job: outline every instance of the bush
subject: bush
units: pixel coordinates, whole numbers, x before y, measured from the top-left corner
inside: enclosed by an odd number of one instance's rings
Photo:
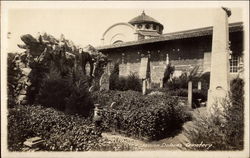
[[[171,90],[180,89],[187,89],[188,87],[188,82],[191,81],[193,82],[193,88],[197,89],[198,82],[201,81],[202,85],[202,90],[203,88],[205,92],[206,91],[209,89],[209,85],[210,73],[205,73],[201,75],[198,73],[199,67],[197,66],[190,70],[190,72],[185,72],[181,74],[182,75],[178,77],[174,77],[165,84],[167,85],[163,87],[167,87],[166,88]]]
[[[78,147],[81,150],[87,150],[87,147],[92,145],[94,145],[87,141],[93,141],[94,144],[100,136],[100,132],[96,131],[91,127],[89,126],[90,122],[86,119],[81,118],[80,116],[66,115],[51,108],[45,108],[41,106],[21,106],[21,105],[9,110],[8,121],[8,146],[10,151],[17,151],[21,150],[22,144],[27,138],[31,137],[38,136],[44,139],[45,143],[44,150],[53,150],[57,151],[64,150],[77,150]]]
[[[137,91],[141,92],[142,90],[142,85],[141,81],[138,76],[133,73],[132,73],[127,77],[126,84],[126,88],[124,89],[129,90]]]
[[[208,91],[204,90],[193,89],[192,97],[193,107],[197,107],[201,106],[199,104],[200,102],[204,102],[207,101],[207,92]],[[166,94],[167,93],[172,96],[187,97],[188,97],[188,90],[186,89],[177,89],[175,90],[166,90]],[[200,101],[198,100],[199,98],[200,100]]]
[[[110,131],[116,131],[125,135],[130,136],[136,137],[141,139],[154,140],[160,139],[171,135],[174,131],[180,129],[184,122],[191,119],[190,115],[185,109],[185,108],[179,105],[175,98],[171,98],[167,95],[163,96],[143,96],[141,93],[132,91],[119,92],[110,91],[110,92],[94,94],[95,100],[103,105],[109,112],[103,112],[103,126],[105,130]],[[110,105],[113,102],[117,102],[111,109]]]
[[[60,73],[56,70],[52,68],[51,69],[50,71],[43,80],[39,93],[37,96],[37,104],[40,104],[46,107],[51,107],[64,111],[71,113],[76,113],[80,114],[84,116],[89,116],[93,111],[94,106],[93,105],[90,95],[88,91],[87,80],[85,76],[81,75],[80,71],[70,74],[67,76],[63,78],[61,78]]]
[[[113,90],[117,89],[119,82],[119,63],[118,62],[114,64],[114,67],[112,71],[111,70],[110,79],[110,89]]]
[[[80,74],[82,73],[76,72],[78,73],[74,73],[73,79],[71,79],[72,77],[69,79],[69,82],[67,82],[70,87],[69,88],[69,94],[66,98],[66,112],[72,113],[76,113],[81,114],[81,115],[86,117],[91,115],[93,112],[94,107],[93,102],[91,99],[91,96],[88,90],[88,82],[86,76],[82,75]]]
[[[172,64],[168,64],[165,69],[163,80],[163,87],[166,87],[166,85],[169,80],[173,74],[175,70],[175,67],[173,66],[170,65]]]
[[[238,103],[239,103],[243,105],[244,103],[244,81],[240,78],[235,78],[237,79],[232,80],[230,84],[231,93],[231,97],[234,104],[235,100],[237,104]]]
[[[16,104],[17,100],[16,96],[17,97],[19,95],[20,91],[18,82],[21,77],[22,77],[22,73],[21,70],[14,60],[17,55],[16,53],[8,53],[8,58],[7,73],[7,77],[8,99],[8,107],[12,107]]]
[[[142,90],[142,82],[136,74],[132,73],[131,73],[126,77],[119,77],[119,65],[116,63],[112,72],[111,71],[110,80],[110,89],[113,90],[127,91],[128,90],[138,91],[141,92]]]
[[[193,129],[186,130],[186,134],[190,141],[190,142],[195,144],[203,142],[207,144],[212,144],[212,147],[209,149],[202,149],[205,150],[243,150],[243,146],[244,142],[243,140],[244,132],[244,95],[243,86],[244,84],[242,79],[237,78],[231,82],[231,95],[229,99],[226,99],[222,102],[223,110],[220,109],[216,103],[213,107],[213,114],[202,115],[198,115],[194,121],[194,125]],[[197,149],[202,150],[199,148],[190,148],[193,149]]]
[[[49,151],[78,151],[99,150],[104,151],[131,150],[132,148],[127,144],[120,142],[115,142],[105,139],[101,137],[101,132],[96,130],[92,124],[90,119],[83,118],[78,115],[65,115],[63,112],[57,111],[52,108],[45,108],[41,106],[24,106],[20,105],[13,108],[9,110],[8,119],[8,149],[11,151],[22,151],[23,146],[24,148],[23,142],[27,139],[31,137],[38,136],[42,138],[45,142],[40,150]]]
[[[55,69],[51,69],[50,71],[43,80],[42,83],[41,87],[37,96],[37,103],[42,105],[46,107],[51,107],[64,111],[65,107],[65,99],[70,93],[69,89],[70,87],[65,80],[61,78],[60,74]]]
[[[183,74],[179,77],[174,77],[170,80],[168,81],[166,85],[167,89],[171,90],[180,89],[187,89],[188,87],[188,85],[187,74],[185,73]]]

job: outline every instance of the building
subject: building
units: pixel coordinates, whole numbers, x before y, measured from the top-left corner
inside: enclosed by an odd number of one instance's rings
[[[134,18],[127,23],[118,23],[113,25],[106,30],[103,35],[102,40],[103,45],[96,48],[105,54],[114,62],[119,62],[120,76],[126,76],[132,73],[139,73],[141,57],[144,56],[148,56],[150,61],[150,78],[151,82],[157,85],[161,84],[167,61],[175,66],[175,71],[174,76],[180,76],[183,72],[188,71],[196,66],[199,66],[199,72],[204,73],[210,71],[211,63],[212,37],[212,26],[202,28],[170,33],[162,34],[164,27],[163,25],[153,18],[147,15],[143,12],[142,14]],[[243,52],[243,23],[241,22],[229,24],[229,35],[231,55],[230,56],[230,76],[233,77],[237,76],[242,66],[243,60],[242,56]]]

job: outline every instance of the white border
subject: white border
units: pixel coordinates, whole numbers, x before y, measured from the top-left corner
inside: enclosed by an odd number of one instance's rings
[[[247,1],[186,1],[179,1],[175,2],[171,1],[166,2],[162,1],[138,1],[134,2],[130,1],[86,1],[82,2],[76,1],[75,2],[69,1],[37,1],[39,2],[31,1],[15,1],[9,2],[5,1],[1,3],[1,64],[1,133],[1,152],[3,157],[64,157],[80,157],[84,156],[89,157],[188,157],[192,158],[197,157],[249,157],[249,143],[247,143],[249,139],[249,97],[248,93],[249,81],[249,35],[249,2]],[[8,21],[8,9],[38,8],[106,8],[139,8],[141,9],[150,8],[199,8],[222,7],[220,6],[231,7],[239,7],[243,9],[244,29],[245,30],[244,35],[245,53],[244,57],[245,69],[246,94],[245,113],[245,141],[246,145],[243,151],[237,152],[205,152],[173,151],[153,151],[120,152],[37,152],[33,153],[15,152],[8,152],[7,147],[7,128],[6,121],[7,113],[7,106],[6,101],[7,97],[6,88],[6,76],[7,57],[6,53],[7,47],[7,37],[4,35],[7,35]]]

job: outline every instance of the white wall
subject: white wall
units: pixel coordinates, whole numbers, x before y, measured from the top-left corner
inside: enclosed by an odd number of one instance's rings
[[[118,23],[114,25],[113,25],[106,30],[103,35],[102,41],[103,45],[110,45],[114,43],[116,41],[120,40],[124,42],[132,41],[136,41],[137,40],[137,36],[135,28],[131,24],[127,23]]]

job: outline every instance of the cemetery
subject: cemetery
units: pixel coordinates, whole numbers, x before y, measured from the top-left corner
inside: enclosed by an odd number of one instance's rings
[[[240,77],[230,78],[229,60],[230,56],[229,39],[230,33],[237,33],[238,26],[229,26],[228,19],[231,13],[227,8],[218,8],[212,32],[211,61],[211,71],[205,71],[207,58],[204,54],[204,59],[182,60],[188,63],[188,69],[180,66],[182,59],[174,59],[174,53],[167,54],[163,61],[154,59],[153,51],[149,52],[133,53],[141,59],[131,63],[132,58],[125,59],[124,50],[126,45],[113,45],[109,47],[103,46],[96,48],[90,45],[82,48],[78,47],[71,41],[62,35],[59,39],[47,33],[39,34],[35,37],[29,34],[25,34],[20,37],[24,44],[17,45],[24,51],[18,54],[8,53],[8,86],[8,99],[7,103],[8,109],[8,151],[127,151],[169,149],[169,147],[162,145],[167,143],[182,144],[172,149],[185,150],[243,150],[244,146],[243,136],[244,124],[244,80]],[[209,148],[205,147],[199,147],[185,144],[198,144],[202,142],[211,144]],[[143,46],[145,50],[154,46]],[[160,32],[164,29],[159,25]],[[133,46],[135,52],[138,46]],[[196,52],[199,57],[202,52]],[[181,69],[185,71],[178,75]],[[241,47],[237,45],[233,49]],[[115,59],[121,58],[120,62]],[[117,50],[117,54],[112,55]],[[128,50],[133,49],[129,46]],[[207,51],[202,49],[203,53]]]

